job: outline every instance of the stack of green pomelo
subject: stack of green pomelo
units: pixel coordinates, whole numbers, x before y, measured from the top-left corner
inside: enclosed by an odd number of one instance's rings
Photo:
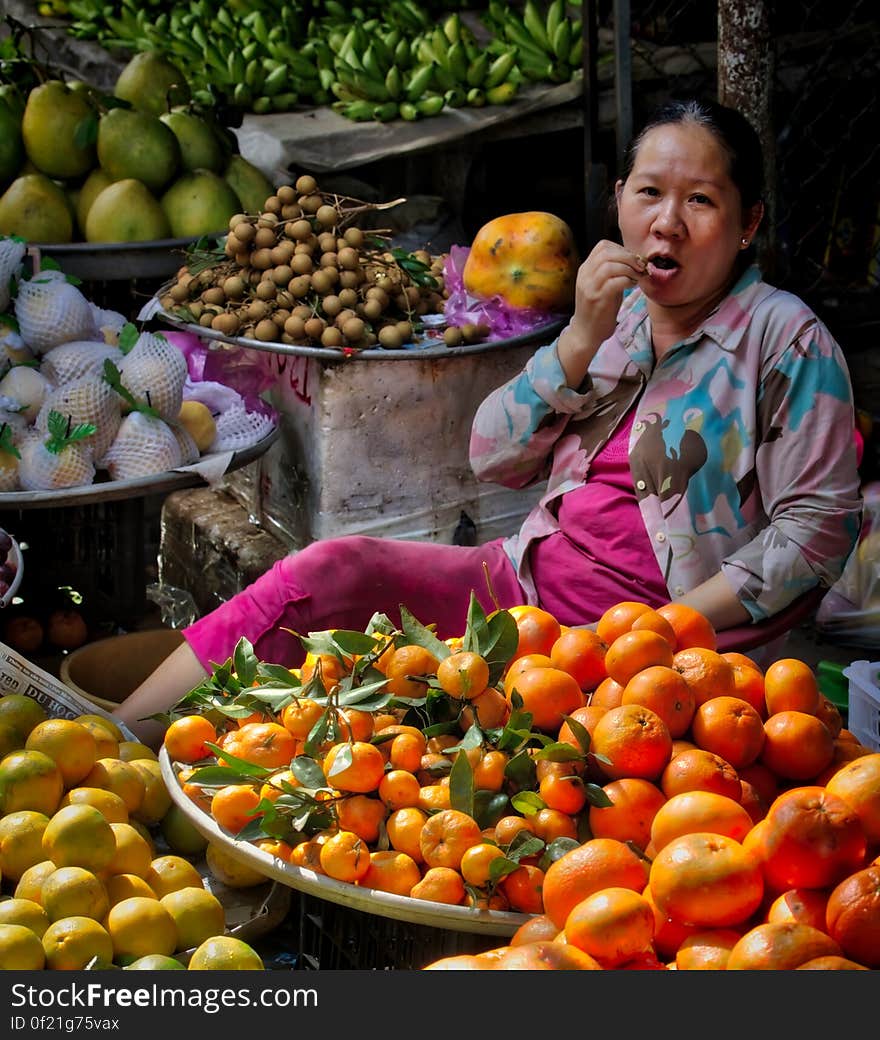
[[[37,243],[122,243],[198,237],[225,231],[229,218],[239,212],[258,211],[274,187],[264,173],[240,155],[234,133],[192,102],[183,73],[154,51],[136,54],[120,73],[112,96],[105,96],[84,82],[49,78],[25,92],[10,86],[0,89],[0,232]]]

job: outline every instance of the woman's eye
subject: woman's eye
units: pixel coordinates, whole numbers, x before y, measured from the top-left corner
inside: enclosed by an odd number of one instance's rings
[[[693,201],[699,204],[709,204],[711,201],[708,196],[698,193],[691,197]]]
[[[639,189],[639,193],[645,195],[652,197],[655,197],[659,195],[659,190],[652,186],[646,186]]]

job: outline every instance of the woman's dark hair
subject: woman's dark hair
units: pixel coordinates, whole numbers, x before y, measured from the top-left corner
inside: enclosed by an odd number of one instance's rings
[[[638,151],[647,134],[660,126],[688,123],[700,126],[711,132],[728,156],[730,177],[739,190],[744,212],[762,200],[763,186],[763,152],[759,136],[749,121],[739,112],[716,102],[692,99],[671,101],[662,105],[651,117],[631,143],[625,154],[620,179],[625,181],[632,171]]]

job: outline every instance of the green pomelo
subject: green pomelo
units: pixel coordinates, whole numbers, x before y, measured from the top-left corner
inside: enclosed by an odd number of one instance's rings
[[[208,170],[197,170],[179,177],[161,197],[161,203],[170,224],[174,237],[195,237],[226,232],[230,218],[241,210],[241,203],[236,193],[223,178]]]
[[[135,54],[121,72],[114,87],[114,95],[129,102],[136,110],[157,116],[168,111],[175,105],[187,102],[190,98],[190,92],[184,74],[175,64],[156,51],[144,51]]]
[[[9,103],[4,100],[0,100],[0,183],[5,184],[10,182],[17,176],[24,161],[25,155],[21,132],[21,117],[15,113]]]
[[[190,172],[199,169],[206,169],[218,174],[222,174],[226,161],[226,154],[216,134],[206,121],[190,113],[182,111],[174,111],[160,116],[161,121],[171,129],[177,139],[180,150],[182,171]]]
[[[97,156],[101,167],[115,181],[132,178],[142,181],[150,191],[158,192],[170,182],[178,171],[180,163],[180,149],[174,133],[156,116],[129,109],[115,108],[103,114],[98,125]]]
[[[0,85],[0,100],[3,100],[18,119],[20,121],[23,116],[26,102],[26,98],[22,94],[18,87],[13,84],[4,83]]]
[[[53,180],[41,173],[33,173],[21,176],[15,179],[0,198],[0,234],[19,236],[30,242],[41,243],[66,243],[71,241],[73,236],[73,220],[69,201],[64,191]]]
[[[80,234],[84,237],[87,217],[92,204],[100,192],[113,183],[112,178],[100,167],[96,167],[88,176],[80,188],[76,203],[76,219]]]
[[[60,80],[49,80],[30,90],[22,119],[21,131],[26,153],[40,171],[54,178],[69,179],[85,175],[95,164],[95,150],[92,134],[88,133],[88,120],[97,120],[97,115],[85,92],[72,90]]]
[[[223,174],[224,178],[238,196],[243,212],[254,214],[262,212],[267,199],[274,194],[275,189],[272,183],[261,170],[240,155],[232,155]]]
[[[95,197],[88,212],[85,229],[86,240],[90,242],[116,242],[149,241],[172,237],[168,221],[160,204],[143,183],[132,177],[111,183]]]

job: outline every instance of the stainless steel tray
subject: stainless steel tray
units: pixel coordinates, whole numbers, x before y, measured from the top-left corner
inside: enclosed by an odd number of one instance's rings
[[[297,890],[349,908],[397,920],[449,930],[499,936],[511,936],[531,915],[510,911],[488,910],[442,904],[375,890],[335,880],[307,869],[289,864],[246,841],[240,841],[221,828],[211,816],[204,812],[183,792],[171,761],[164,747],[158,752],[162,774],[172,799],[200,833],[210,841],[219,845],[233,857],[271,878]]]
[[[185,262],[185,250],[197,239],[191,238],[171,238],[140,242],[102,243],[75,242],[71,243],[33,243],[32,248],[38,250],[40,257],[52,257],[66,274],[88,281],[119,281],[139,278],[164,279],[175,273]]]
[[[185,322],[161,309],[155,309],[150,315],[179,329],[207,339],[276,354],[313,357],[325,360],[345,361],[368,360],[400,360],[417,361],[427,359],[450,358],[521,346],[533,343],[537,345],[550,342],[565,325],[565,319],[559,319],[546,323],[527,333],[504,339],[450,347],[442,343],[431,346],[418,344],[409,349],[395,349],[373,348],[347,352],[340,348],[330,348],[262,341],[245,337],[231,337],[205,327]]]
[[[0,510],[44,508],[48,506],[74,506],[98,502],[114,501],[168,492],[201,485],[206,482],[202,475],[192,470],[180,471],[175,470],[153,475],[125,480],[111,480],[54,491],[27,491],[0,493]],[[248,448],[235,452],[225,470],[224,475],[251,463],[264,454],[279,436],[279,429],[277,425],[267,436]],[[212,456],[204,455],[200,461],[207,461]]]

